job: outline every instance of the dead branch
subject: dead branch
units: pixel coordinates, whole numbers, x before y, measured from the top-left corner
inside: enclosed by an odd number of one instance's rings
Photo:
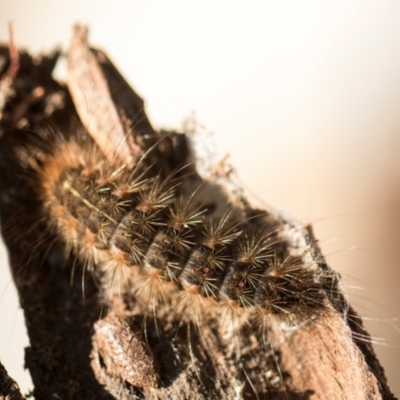
[[[66,132],[87,128],[115,130],[125,138],[129,120],[134,128],[129,134],[134,138],[128,146],[133,153],[122,156],[134,160],[136,155],[153,144],[158,133],[153,130],[144,112],[142,100],[129,86],[103,52],[87,48],[86,38],[78,28],[69,57],[72,83],[68,87],[54,80],[51,75],[59,54],[55,53],[34,61],[31,55],[21,51],[19,70],[11,85],[12,90],[2,94],[5,99],[0,126],[0,205],[2,233],[9,252],[10,265],[25,317],[30,343],[25,354],[26,366],[32,375],[35,398],[86,399],[279,399],[395,399],[388,388],[385,375],[368,340],[358,341],[358,337],[369,338],[362,325],[361,320],[347,303],[340,291],[338,279],[333,279],[327,311],[304,327],[291,332],[272,327],[265,345],[255,333],[247,330],[239,336],[240,359],[232,349],[232,344],[221,336],[215,322],[201,326],[201,333],[193,324],[183,321],[177,330],[177,318],[166,305],[147,321],[147,339],[159,378],[158,387],[154,384],[130,384],[121,378],[121,364],[113,370],[113,359],[106,365],[102,356],[95,330],[96,322],[107,313],[114,313],[129,320],[132,330],[139,329],[144,319],[135,311],[140,306],[129,292],[105,305],[99,301],[99,289],[91,274],[77,270],[71,283],[71,269],[77,268],[73,261],[65,258],[63,250],[53,236],[37,244],[37,232],[46,227],[31,224],[39,206],[34,200],[24,178],[24,169],[12,153],[23,141],[28,129],[37,129],[45,121]],[[312,263],[314,267],[336,276],[326,263],[310,228],[270,208],[260,223],[276,227],[282,234],[282,239],[291,251]],[[23,398],[4,370],[0,368],[0,396],[11,399]],[[179,155],[172,143],[170,148],[158,149],[155,153],[173,169]],[[81,102],[97,98],[99,86],[105,101],[103,112],[96,112]],[[112,128],[98,120],[89,123],[81,110],[92,114],[92,119],[106,115],[113,115]],[[247,217],[256,214],[244,198],[236,195],[236,201]],[[5,60],[0,75],[3,79],[10,61],[7,47],[1,47],[0,56]],[[154,136],[151,143],[142,148],[138,137],[145,137],[150,133]],[[212,189],[223,199],[227,199],[223,188],[216,185]],[[41,88],[44,94],[27,103],[36,89]],[[86,90],[80,100],[75,99],[82,87]],[[25,104],[24,115],[20,115],[21,104]],[[19,221],[18,232],[11,228]]]

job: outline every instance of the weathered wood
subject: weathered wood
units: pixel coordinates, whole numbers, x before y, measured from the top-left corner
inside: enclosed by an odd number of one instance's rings
[[[13,153],[26,138],[27,129],[36,129],[46,121],[64,132],[76,132],[83,128],[77,115],[82,116],[83,100],[72,99],[66,86],[52,79],[51,74],[59,53],[44,57],[37,63],[27,52],[20,52],[20,70],[10,85],[14,93],[6,92],[0,125],[0,211],[2,233],[10,255],[10,265],[24,313],[31,345],[26,351],[26,365],[32,376],[35,398],[60,398],[89,399],[111,398],[128,399],[242,399],[395,399],[388,387],[383,370],[376,357],[360,319],[346,302],[335,279],[327,297],[326,310],[297,329],[289,331],[273,325],[263,336],[244,327],[235,344],[221,335],[218,320],[210,319],[198,327],[181,319],[170,303],[160,306],[153,316],[146,317],[134,296],[128,291],[105,302],[99,301],[99,289],[91,273],[83,274],[81,266],[66,258],[62,247],[53,235],[47,233],[45,237],[37,232],[46,231],[45,221],[37,221],[41,206],[33,195],[35,183],[26,178],[26,171]],[[95,70],[95,80],[90,73],[75,74],[72,84],[77,90],[85,88],[84,98],[106,97],[105,110],[93,113],[82,125],[102,130],[101,117],[113,115],[113,126],[132,136],[130,157],[153,144],[158,133],[153,130],[143,110],[143,102],[127,84],[102,51],[88,49],[85,36],[77,29],[69,61],[72,72],[84,65]],[[145,319],[147,340],[159,372],[159,387],[135,387],[122,381],[118,370],[113,373],[103,363],[95,344],[95,323],[110,311],[130,321],[132,329],[140,330]],[[277,228],[289,249],[316,267],[336,276],[326,264],[311,229],[271,208],[261,222]],[[170,148],[157,148],[156,154],[173,169],[179,154],[171,143]],[[236,201],[247,216],[255,214],[246,200],[238,195]],[[7,47],[0,48],[0,56],[9,61]],[[145,145],[139,138],[150,134],[153,140]],[[224,200],[223,188],[216,187],[212,189]],[[18,113],[27,97],[29,101],[22,116]],[[43,96],[31,97],[38,88],[43,91]],[[4,75],[9,62],[5,62],[0,77]],[[71,272],[74,268],[75,272],[71,282]],[[361,334],[364,340],[357,341]]]

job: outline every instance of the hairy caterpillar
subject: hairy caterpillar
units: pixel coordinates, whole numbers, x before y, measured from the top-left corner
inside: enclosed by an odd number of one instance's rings
[[[66,140],[63,136],[50,133],[43,139],[36,135],[37,148],[19,156],[36,172],[38,197],[43,205],[43,216],[49,223],[49,231],[57,231],[68,249],[91,270],[96,269],[102,271],[106,291],[120,290],[119,285],[128,285],[128,289],[150,298],[149,302],[154,306],[167,295],[165,291],[172,286],[179,291],[178,298],[186,304],[192,315],[191,305],[206,302],[227,311],[229,315],[250,314],[256,324],[264,314],[279,319],[295,319],[308,318],[324,308],[324,290],[331,288],[333,275],[310,269],[301,259],[288,255],[276,232],[264,222],[262,214],[241,221],[229,204],[220,218],[215,219],[217,205],[210,196],[206,182],[188,192],[187,180],[200,181],[198,176],[179,165],[176,171],[166,175],[159,163],[154,164],[149,152],[150,163],[144,155],[133,170],[118,162],[114,165],[102,157],[95,145],[87,140],[80,144],[78,139]],[[46,146],[42,139],[52,144],[48,155],[43,150]]]
[[[227,375],[236,383],[221,388],[228,398],[254,398],[274,395],[288,398],[293,395],[288,380],[279,370],[280,360],[277,353],[272,356],[278,371],[271,380],[265,360],[274,350],[272,339],[276,328],[293,328],[283,346],[294,340],[300,349],[307,344],[296,335],[302,328],[316,342],[318,335],[314,332],[321,326],[327,336],[331,328],[321,322],[326,314],[335,313],[335,309],[345,313],[337,288],[337,276],[327,267],[314,246],[311,233],[286,219],[281,213],[255,211],[239,196],[230,198],[212,179],[204,179],[196,172],[186,136],[173,133],[156,134],[152,132],[130,136],[127,132],[125,144],[105,150],[90,139],[81,126],[44,129],[32,118],[27,125],[8,130],[4,141],[14,154],[2,156],[15,169],[14,176],[24,183],[20,192],[7,191],[6,205],[24,198],[23,215],[10,211],[11,218],[3,225],[8,241],[25,242],[37,231],[36,238],[25,247],[22,269],[34,281],[31,258],[42,257],[40,274],[47,275],[46,266],[56,265],[59,275],[63,270],[60,258],[68,260],[67,255],[72,252],[74,263],[94,273],[82,275],[85,298],[92,299],[88,275],[92,275],[101,283],[98,291],[105,311],[132,319],[134,326],[144,316],[147,339],[161,365],[161,385],[164,392],[185,374],[173,377],[166,370],[172,353],[186,356],[191,362],[184,365],[193,388],[202,391],[210,379],[214,384],[219,382],[217,364],[226,369],[239,366],[244,373]],[[211,341],[217,341],[226,360],[222,363],[209,352],[207,346]],[[109,331],[125,333],[128,325],[125,321],[110,318]],[[137,151],[126,164],[120,155],[119,146]],[[181,325],[186,325],[186,350],[176,344],[176,337],[182,336]],[[158,348],[166,345],[162,338],[168,339],[169,351],[156,352]],[[257,351],[264,360],[254,367],[254,355]],[[295,398],[311,396],[301,389],[295,391]],[[121,366],[118,374],[123,382],[128,374]],[[140,387],[144,385],[141,379],[129,384]],[[333,395],[335,386],[328,382],[329,393]],[[329,352],[322,350],[323,356],[329,361]],[[56,252],[48,248],[49,242],[53,242]],[[257,336],[264,342],[264,346],[257,345]],[[323,383],[327,375],[316,375]],[[139,123],[126,127],[134,131]],[[189,330],[193,321],[198,329]],[[57,244],[62,243],[61,258]],[[345,353],[345,344],[337,348]],[[191,342],[194,337],[201,345]],[[191,398],[187,392],[182,398]],[[209,364],[215,368],[211,374]]]

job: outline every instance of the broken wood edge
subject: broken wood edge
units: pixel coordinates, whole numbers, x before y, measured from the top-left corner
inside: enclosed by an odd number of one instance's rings
[[[105,80],[100,67],[88,46],[87,37],[88,32],[86,28],[80,25],[76,25],[74,29],[74,33],[70,48],[68,52],[68,75],[67,84],[72,97],[81,120],[83,124],[104,154],[108,154],[111,161],[117,152],[119,158],[124,159],[127,165],[134,165],[135,161],[135,154],[129,151],[129,147],[126,144],[127,137],[117,111],[112,100],[106,80]],[[106,137],[100,133],[104,131],[108,133]]]

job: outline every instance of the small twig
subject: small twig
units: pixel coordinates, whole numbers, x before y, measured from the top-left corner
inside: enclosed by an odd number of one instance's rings
[[[9,30],[9,46],[10,60],[10,64],[8,69],[6,73],[6,76],[10,77],[11,80],[15,79],[17,75],[19,68],[20,64],[19,63],[19,54],[18,49],[15,42],[14,34],[14,30],[13,23],[9,22],[8,26]]]
[[[17,75],[20,66],[19,61],[19,53],[17,47],[15,43],[14,34],[13,24],[10,22],[8,26],[9,30],[9,66],[5,73],[0,79],[0,117],[1,119],[3,109],[8,98],[12,92],[11,87],[14,80]]]

